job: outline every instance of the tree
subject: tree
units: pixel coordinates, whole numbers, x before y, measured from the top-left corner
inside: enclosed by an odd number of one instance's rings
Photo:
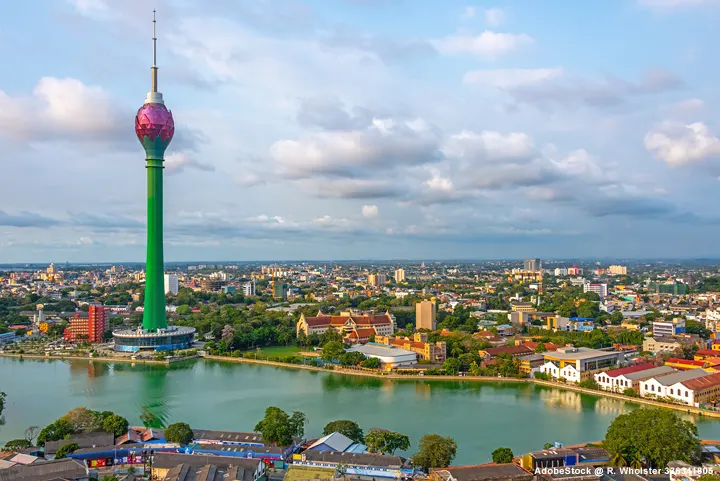
[[[32,443],[38,435],[38,434],[40,430],[39,426],[29,426],[25,431],[25,440],[26,440],[32,444]]]
[[[338,420],[328,423],[323,430],[323,435],[328,435],[337,432],[344,435],[356,443],[364,443],[364,432],[356,422],[348,420]]]
[[[295,411],[291,417],[278,407],[267,407],[264,418],[256,424],[255,431],[262,433],[264,442],[280,446],[290,446],[293,442],[293,438],[304,436],[304,427],[307,422],[307,417],[303,413]]]
[[[32,447],[32,443],[25,439],[16,439],[10,441],[6,443],[3,449],[7,451],[18,451]]]
[[[511,463],[513,461],[514,455],[511,449],[506,447],[500,447],[492,452],[492,459],[494,463],[499,464]]]
[[[542,353],[547,351],[547,349],[544,343],[542,342],[538,342],[534,350],[535,353]]]
[[[37,446],[44,446],[47,441],[54,441],[62,439],[74,433],[73,426],[65,419],[61,418],[42,429],[39,434],[37,440]]]
[[[102,413],[88,409],[85,407],[78,407],[69,411],[61,418],[67,421],[72,427],[73,433],[84,433],[102,430]]]
[[[443,468],[448,467],[456,455],[457,445],[454,439],[450,437],[444,437],[437,434],[426,434],[420,439],[419,446],[419,451],[412,457],[413,463],[427,471],[433,468]]]
[[[621,311],[617,310],[614,310],[611,315],[610,318],[612,324],[615,325],[619,325],[624,321],[624,317]]]
[[[457,375],[460,369],[460,361],[456,358],[447,358],[443,364],[443,368],[445,372],[449,375]]]
[[[112,433],[116,436],[120,436],[128,432],[129,424],[127,420],[123,417],[113,413],[103,419],[102,426],[103,430],[109,433]]]
[[[65,458],[76,450],[80,447],[78,444],[73,442],[74,443],[68,443],[63,445],[56,451],[55,455],[55,459],[60,459]]]
[[[192,440],[194,435],[192,429],[188,424],[181,422],[169,425],[165,430],[165,436],[168,442],[182,444],[180,445],[185,445],[189,444]]]
[[[543,449],[547,450],[552,448],[554,445],[554,443],[544,443],[543,448]]]
[[[119,479],[117,476],[111,475],[106,475],[101,478],[100,481],[119,481]]]
[[[597,390],[601,389],[600,388],[599,384],[593,379],[589,378],[579,382],[578,385],[583,388]]]
[[[372,369],[379,369],[380,367],[380,360],[377,358],[367,358],[362,362],[362,366],[365,368]]]
[[[399,433],[372,428],[365,437],[365,443],[371,453],[392,454],[398,449],[403,450],[409,449],[410,445],[408,436]]]
[[[672,460],[679,460],[694,464],[699,458],[700,450],[697,427],[691,422],[683,420],[674,412],[658,408],[641,408],[619,416],[609,425],[603,445],[610,453],[614,457],[619,455],[626,460],[638,458],[644,458],[651,467],[662,469]]]
[[[341,355],[345,352],[342,342],[338,341],[329,341],[322,346],[322,359],[330,362],[339,359]]]

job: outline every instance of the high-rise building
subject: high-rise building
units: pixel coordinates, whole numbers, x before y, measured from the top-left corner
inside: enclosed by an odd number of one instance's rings
[[[98,343],[102,342],[102,336],[106,329],[106,311],[104,307],[99,305],[89,305],[87,318],[78,314],[74,317],[69,319],[67,327],[64,332],[64,338],[69,341],[76,342],[87,341],[91,343]]]
[[[177,295],[179,289],[178,278],[177,274],[165,274],[164,279],[164,286],[165,294]]]
[[[288,295],[288,284],[284,283],[279,283],[277,282],[273,284],[273,297],[277,299],[287,299]]]
[[[602,298],[607,297],[608,293],[608,285],[605,283],[583,283],[583,292],[593,292],[597,294]]]
[[[541,270],[541,263],[540,259],[525,259],[524,261],[524,265],[523,267],[524,271],[536,272]]]
[[[627,268],[626,266],[616,265],[611,265],[609,268],[609,273],[612,275],[627,275]]]
[[[254,290],[256,289],[255,284],[255,280],[253,279],[243,284],[242,288],[243,290],[243,294],[245,297],[254,296],[256,291]]]
[[[404,282],[406,278],[405,275],[405,270],[401,268],[395,270],[394,275],[394,279],[396,283]]]
[[[425,300],[416,304],[416,329],[420,329],[435,330],[437,326],[436,315],[436,305],[434,301],[429,300]]]
[[[369,274],[367,280],[368,285],[374,286],[378,286],[383,285],[387,283],[387,276],[384,274]]]

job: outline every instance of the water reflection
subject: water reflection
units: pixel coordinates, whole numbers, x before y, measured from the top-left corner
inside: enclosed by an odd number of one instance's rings
[[[540,400],[544,402],[547,407],[556,409],[571,410],[577,412],[582,412],[583,409],[581,395],[577,392],[554,389],[544,389],[540,391],[539,396]]]
[[[602,397],[596,400],[595,405],[595,412],[602,414],[608,414],[616,416],[622,414],[629,412],[631,409],[626,402],[615,399]]]

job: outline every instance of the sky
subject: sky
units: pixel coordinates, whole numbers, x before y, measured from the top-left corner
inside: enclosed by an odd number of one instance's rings
[[[720,133],[719,0],[482,0],[38,0],[32,3],[8,2],[0,19],[0,55],[6,68],[0,70],[0,262],[137,262],[145,257],[146,176],[143,151],[134,133],[134,117],[150,87],[152,9],[157,9],[159,88],[174,116],[177,131],[165,157],[165,261],[499,258],[716,257],[720,230]]]

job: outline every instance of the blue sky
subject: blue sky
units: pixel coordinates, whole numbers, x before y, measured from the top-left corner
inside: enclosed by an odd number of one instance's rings
[[[593,257],[717,256],[720,155],[716,54],[720,8],[718,0],[497,1],[371,0],[181,0],[46,0],[42,9],[11,3],[0,20],[0,54],[12,68],[0,69],[0,142],[3,194],[0,203],[0,262],[141,261],[145,250],[145,174],[143,152],[133,133],[133,118],[149,87],[151,10],[158,9],[160,88],[176,120],[176,135],[168,151],[165,187],[166,260],[208,260],[399,258]]]

